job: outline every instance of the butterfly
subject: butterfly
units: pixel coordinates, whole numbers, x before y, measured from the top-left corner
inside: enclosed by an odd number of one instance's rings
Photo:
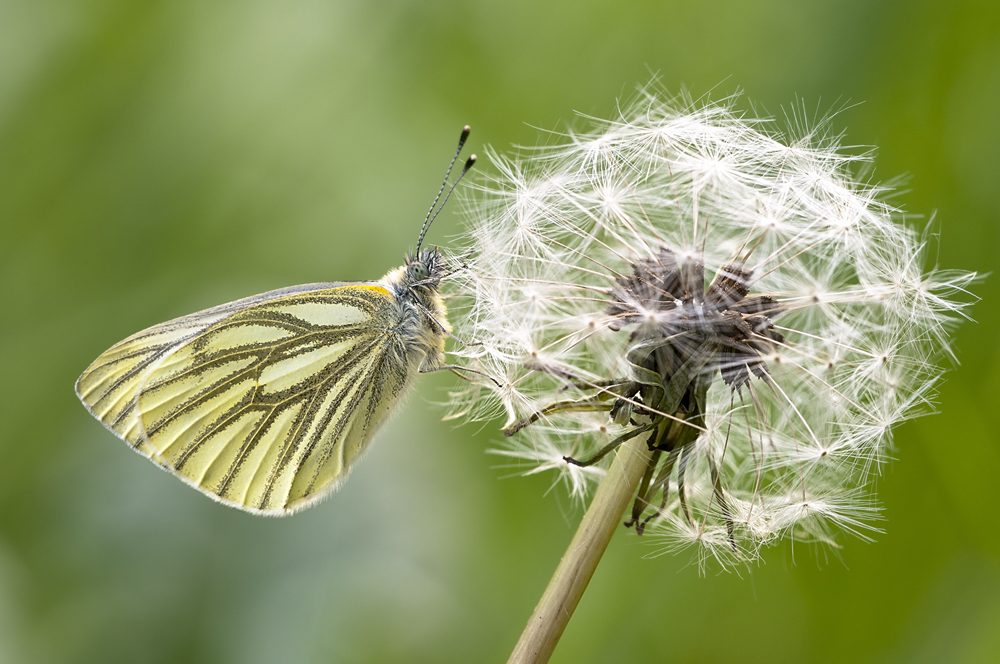
[[[458,368],[445,365],[444,346],[451,329],[439,287],[449,268],[439,249],[420,249],[427,230],[458,183],[476,161],[473,154],[435,214],[435,208],[471,129],[465,127],[440,189],[424,221],[415,251],[378,281],[316,283],[277,290],[235,301],[154,326],[117,343],[95,360],[78,379],[75,392],[92,415],[141,454],[219,502],[253,513],[281,516],[305,508],[337,489],[411,386],[417,373]]]

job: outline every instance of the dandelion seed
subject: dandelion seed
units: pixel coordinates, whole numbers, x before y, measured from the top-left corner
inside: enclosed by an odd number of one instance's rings
[[[566,135],[563,144],[536,150],[524,159],[492,155],[498,173],[469,204],[473,253],[467,273],[468,314],[460,334],[483,343],[458,349],[470,365],[496,379],[501,388],[484,382],[455,395],[455,410],[475,419],[506,413],[507,446],[499,452],[530,472],[553,469],[574,497],[583,498],[620,443],[640,435],[652,453],[626,525],[653,534],[660,553],[695,546],[700,561],[715,559],[723,566],[756,558],[763,547],[785,538],[836,545],[838,532],[864,537],[877,513],[866,483],[886,457],[895,425],[928,409],[939,373],[935,362],[948,351],[948,333],[967,305],[958,300],[975,274],[925,269],[927,238],[897,220],[897,211],[879,199],[884,190],[853,178],[851,167],[870,158],[842,154],[824,122],[787,139],[735,111],[733,101],[699,106],[682,97],[667,99],[648,89],[614,121],[594,121],[592,130]]]

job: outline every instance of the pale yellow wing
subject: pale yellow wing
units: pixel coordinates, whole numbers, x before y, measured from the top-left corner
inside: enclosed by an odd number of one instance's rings
[[[245,510],[269,514],[286,514],[305,506],[333,490],[343,481],[407,384],[406,363],[391,331],[399,315],[394,297],[377,282],[316,284],[274,291],[157,325],[122,341],[100,356],[81,376],[75,389],[87,408],[112,431],[144,455],[220,501]]]

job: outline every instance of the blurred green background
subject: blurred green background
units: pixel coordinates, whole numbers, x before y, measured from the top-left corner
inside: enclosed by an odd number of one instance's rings
[[[379,278],[411,246],[462,124],[473,125],[472,150],[537,142],[539,128],[563,127],[576,111],[604,115],[657,72],[666,88],[722,96],[742,88],[757,108],[776,114],[799,99],[820,112],[862,101],[834,118],[850,144],[879,146],[875,180],[910,173],[909,190],[896,199],[914,214],[938,213],[941,266],[990,272],[1000,265],[1000,5],[996,2],[716,2],[459,2],[6,0],[0,11],[0,662],[504,662],[572,533],[579,511],[549,487],[551,477],[511,478],[486,451],[498,427],[453,427],[438,421],[451,375],[430,375],[336,497],[291,519],[260,519],[217,505],[131,452],[86,413],[71,389],[78,374],[105,348],[145,326],[246,295],[304,282]],[[648,560],[652,542],[619,532],[555,655],[554,662],[1000,662],[1000,526],[995,505],[998,470],[998,276],[976,287],[982,299],[954,342],[964,366],[945,377],[938,414],[900,427],[894,459],[877,480],[887,531],[873,544],[847,538],[839,557],[804,546],[776,548],[753,570],[700,578],[686,555]],[[431,231],[431,241],[444,244],[461,227],[456,205]]]

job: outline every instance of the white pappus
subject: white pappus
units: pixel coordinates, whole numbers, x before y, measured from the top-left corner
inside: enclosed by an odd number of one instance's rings
[[[975,274],[926,268],[928,240],[883,199],[886,189],[861,181],[855,173],[871,159],[842,152],[826,120],[809,127],[792,117],[799,134],[784,138],[765,121],[738,114],[733,101],[697,103],[647,88],[612,121],[588,119],[589,129],[561,134],[555,144],[507,157],[492,155],[495,173],[466,200],[471,254],[462,294],[449,305],[462,313],[455,335],[480,343],[455,349],[465,363],[499,382],[475,381],[452,396],[453,416],[479,420],[506,413],[506,445],[498,451],[523,473],[553,470],[576,498],[584,497],[620,441],[642,434],[654,452],[627,524],[653,535],[662,552],[697,545],[699,561],[716,558],[723,566],[756,558],[762,547],[786,537],[835,545],[839,530],[865,536],[878,512],[867,481],[886,457],[893,426],[928,409],[940,371],[936,362],[949,352],[948,333],[971,299],[965,291]]]

